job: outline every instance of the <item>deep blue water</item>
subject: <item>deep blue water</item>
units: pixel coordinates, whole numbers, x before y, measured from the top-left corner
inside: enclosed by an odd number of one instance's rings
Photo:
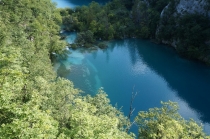
[[[210,135],[210,111],[208,107],[210,106],[210,67],[207,66],[201,63],[181,58],[172,48],[162,45],[157,45],[146,40],[131,39],[119,40],[109,42],[109,48],[106,50],[81,50],[71,51],[67,60],[60,60],[53,64],[59,76],[66,78],[74,82],[75,87],[82,89],[86,93],[93,95],[97,93],[98,88],[103,87],[105,91],[108,95],[113,105],[117,104],[119,107],[123,106],[122,110],[126,116],[129,112],[129,107],[132,91],[138,92],[133,105],[135,109],[132,119],[136,116],[138,111],[148,110],[149,108],[161,106],[159,101],[167,101],[169,100],[178,102],[180,107],[179,113],[186,119],[192,118],[203,123],[205,131]],[[66,0],[57,0],[61,5],[66,2],[65,6],[77,5],[76,1],[72,3]],[[72,42],[75,38],[75,32],[66,38],[68,42]],[[137,128],[133,127],[131,131],[137,133]],[[87,4],[85,0],[83,4]]]
[[[135,108],[134,116],[136,116],[138,111],[148,110],[149,108],[161,106],[159,101],[167,101],[169,100],[178,102],[180,107],[180,114],[187,119],[192,118],[204,124],[205,129],[209,134],[210,124],[210,112],[208,107],[210,104],[210,68],[202,64],[184,59],[178,56],[176,52],[172,48],[162,45],[157,45],[146,40],[132,39],[128,39],[124,40],[118,40],[109,42],[109,48],[106,50],[70,50],[71,52],[67,60],[59,60],[54,67],[59,76],[66,78],[74,82],[75,87],[82,89],[87,94],[95,95],[100,87],[103,87],[107,93],[113,105],[117,104],[119,107],[123,106],[122,110],[126,116],[129,112],[129,106],[131,95],[133,91],[138,93],[134,101],[133,107]],[[73,38],[72,36],[67,39],[71,42]],[[137,132],[137,129],[133,128],[132,131]]]

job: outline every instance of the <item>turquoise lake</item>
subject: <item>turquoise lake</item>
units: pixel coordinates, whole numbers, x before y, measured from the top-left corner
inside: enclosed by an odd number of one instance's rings
[[[117,104],[123,111],[126,116],[129,112],[130,97],[131,99],[132,92],[138,92],[133,105],[135,109],[132,119],[136,116],[138,111],[143,111],[153,107],[160,107],[160,101],[167,101],[169,100],[178,102],[180,108],[179,113],[186,119],[192,118],[199,122],[203,123],[205,131],[210,135],[210,109],[208,108],[210,105],[210,67],[198,62],[192,61],[182,58],[170,47],[163,45],[158,45],[146,40],[134,39],[127,39],[123,40],[117,40],[108,42],[108,49],[104,50],[67,50],[71,52],[66,60],[59,60],[54,63],[54,70],[57,71],[58,76],[66,78],[74,82],[75,87],[83,90],[87,94],[95,95],[100,87],[103,87],[105,92],[107,93],[113,105]],[[79,4],[71,2],[71,0],[56,0],[61,4],[60,7],[63,7],[68,4],[69,7]],[[76,33],[70,33],[66,40],[70,43],[74,41]],[[131,131],[136,133],[138,129],[134,126]],[[62,2],[66,4],[62,6]],[[83,4],[86,4],[86,0]]]
[[[210,114],[208,107],[210,103],[209,97],[210,87],[210,68],[200,63],[193,62],[179,57],[173,49],[166,46],[154,44],[148,41],[135,39],[128,39],[109,42],[109,48],[105,50],[71,50],[67,60],[59,60],[55,63],[54,67],[57,72],[58,76],[66,78],[74,82],[75,87],[82,89],[87,94],[95,95],[100,87],[103,87],[107,93],[113,105],[117,104],[119,107],[123,106],[122,110],[124,111],[125,115],[128,115],[129,109],[129,105],[132,92],[133,91],[138,93],[134,101],[133,107],[135,108],[134,117],[138,111],[147,110],[150,108],[160,106],[160,101],[167,101],[169,100],[178,102],[180,106],[180,114],[187,119],[192,118],[203,123],[207,132],[209,132]],[[68,41],[71,42],[73,38],[74,34],[69,36]]]

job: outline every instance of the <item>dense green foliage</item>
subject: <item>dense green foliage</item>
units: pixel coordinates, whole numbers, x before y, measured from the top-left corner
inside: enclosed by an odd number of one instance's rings
[[[139,129],[139,139],[205,139],[203,138],[208,139],[210,138],[210,136],[206,136],[202,131],[202,128],[193,120],[192,119],[188,120],[183,119],[178,113],[178,104],[170,101],[168,102],[162,103],[162,107],[160,108],[152,108],[147,112],[139,112],[138,116],[136,117],[136,121],[138,124],[140,128]]]
[[[59,33],[61,22],[61,17],[58,11],[50,0],[2,0],[0,2],[0,60],[0,139],[17,138],[73,138],[77,139],[86,138],[133,138],[125,130],[126,125],[129,125],[129,122],[120,111],[110,105],[105,93],[101,90],[95,97],[83,97],[79,95],[80,91],[74,87],[70,81],[57,77],[53,70],[50,58],[53,52],[57,54],[61,54],[65,45],[65,41],[60,41]]]
[[[133,134],[128,134],[126,130],[130,125],[129,120],[123,115],[121,111],[111,105],[105,93],[101,88],[95,97],[89,96],[80,96],[80,89],[75,89],[73,83],[62,78],[57,77],[52,68],[50,57],[52,56],[52,52],[59,54],[63,53],[65,42],[61,41],[58,33],[61,25],[61,17],[58,11],[52,3],[48,0],[0,0],[0,60],[0,139],[38,138],[43,139],[47,138],[51,139],[56,138],[62,139],[64,138],[79,139],[83,138],[90,139],[96,138],[103,139],[127,139],[134,138]],[[181,118],[171,117],[171,113],[165,113],[161,111],[165,117],[169,117],[176,123],[182,122],[182,127],[197,128],[193,131],[193,135],[199,135],[202,139],[205,135],[202,131],[202,127],[198,126],[195,122],[188,124],[183,123]],[[147,116],[142,117],[141,113],[137,118],[137,121],[140,125],[140,138],[145,136],[142,131],[145,133],[145,122],[141,123]],[[180,129],[180,131],[187,135],[189,130]],[[149,127],[151,131],[156,130],[154,126]],[[161,113],[153,113],[158,116]],[[174,125],[167,126],[166,121],[166,128]],[[153,133],[148,131],[148,134]],[[177,108],[173,110],[176,112]],[[159,122],[155,124],[160,125]],[[89,33],[87,29],[86,33]]]
[[[90,3],[89,6],[85,6],[79,7],[73,10],[71,9],[63,9],[61,10],[61,14],[63,18],[63,23],[65,27],[66,30],[71,31],[85,32],[88,31],[93,33],[95,39],[109,40],[112,39],[131,37],[134,36],[135,26],[130,17],[129,14],[130,13],[121,0],[115,0],[111,2],[110,2],[103,6],[95,2]]]

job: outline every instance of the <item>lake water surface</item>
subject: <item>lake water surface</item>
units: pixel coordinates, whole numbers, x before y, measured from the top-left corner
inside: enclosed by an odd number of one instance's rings
[[[66,78],[74,82],[75,87],[82,89],[87,94],[95,95],[100,87],[103,87],[105,91],[108,95],[113,105],[117,104],[119,107],[123,106],[122,110],[126,116],[129,112],[130,97],[131,99],[132,92],[138,92],[133,105],[135,109],[133,116],[136,116],[138,111],[143,111],[153,107],[160,107],[160,101],[167,101],[169,100],[178,102],[180,107],[179,113],[186,119],[192,118],[204,124],[204,128],[207,133],[210,134],[210,108],[209,110],[210,102],[210,67],[206,66],[203,64],[181,58],[172,48],[162,45],[158,45],[145,40],[133,39],[127,39],[125,40],[121,40],[111,41],[108,43],[109,47],[105,50],[94,50],[90,51],[84,50],[71,50],[67,60],[59,60],[55,62],[54,67],[59,76]],[[72,42],[75,38],[75,33],[69,35],[67,41]],[[137,128],[133,127],[131,131],[137,133]],[[56,0],[60,3],[62,0]]]
[[[105,50],[68,50],[71,52],[67,60],[60,60],[55,63],[55,69],[59,76],[66,78],[74,82],[75,87],[82,89],[87,94],[95,95],[100,87],[103,87],[109,96],[113,105],[117,104],[119,107],[123,106],[123,110],[126,116],[129,112],[129,105],[132,92],[139,92],[135,99],[134,104],[135,110],[134,115],[137,115],[137,111],[147,110],[150,108],[160,106],[160,101],[167,101],[169,100],[178,102],[180,106],[180,114],[187,119],[192,118],[203,123],[206,131],[209,130],[210,116],[209,106],[210,104],[210,85],[210,68],[200,63],[193,62],[179,57],[173,49],[166,46],[154,44],[148,41],[135,39],[128,39],[109,42],[109,48]],[[68,40],[71,41],[73,37],[69,37]]]

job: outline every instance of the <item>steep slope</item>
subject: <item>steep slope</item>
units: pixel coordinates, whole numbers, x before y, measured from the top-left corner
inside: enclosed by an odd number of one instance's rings
[[[147,38],[155,39],[156,41],[173,46],[180,54],[186,57],[203,61],[209,64],[210,62],[210,46],[209,42],[210,38],[210,2],[207,0],[171,0],[165,1],[159,0],[155,1],[149,0],[139,1],[141,0],[136,0],[132,11],[133,15],[134,21],[139,24],[141,30],[142,36],[148,36]]]

